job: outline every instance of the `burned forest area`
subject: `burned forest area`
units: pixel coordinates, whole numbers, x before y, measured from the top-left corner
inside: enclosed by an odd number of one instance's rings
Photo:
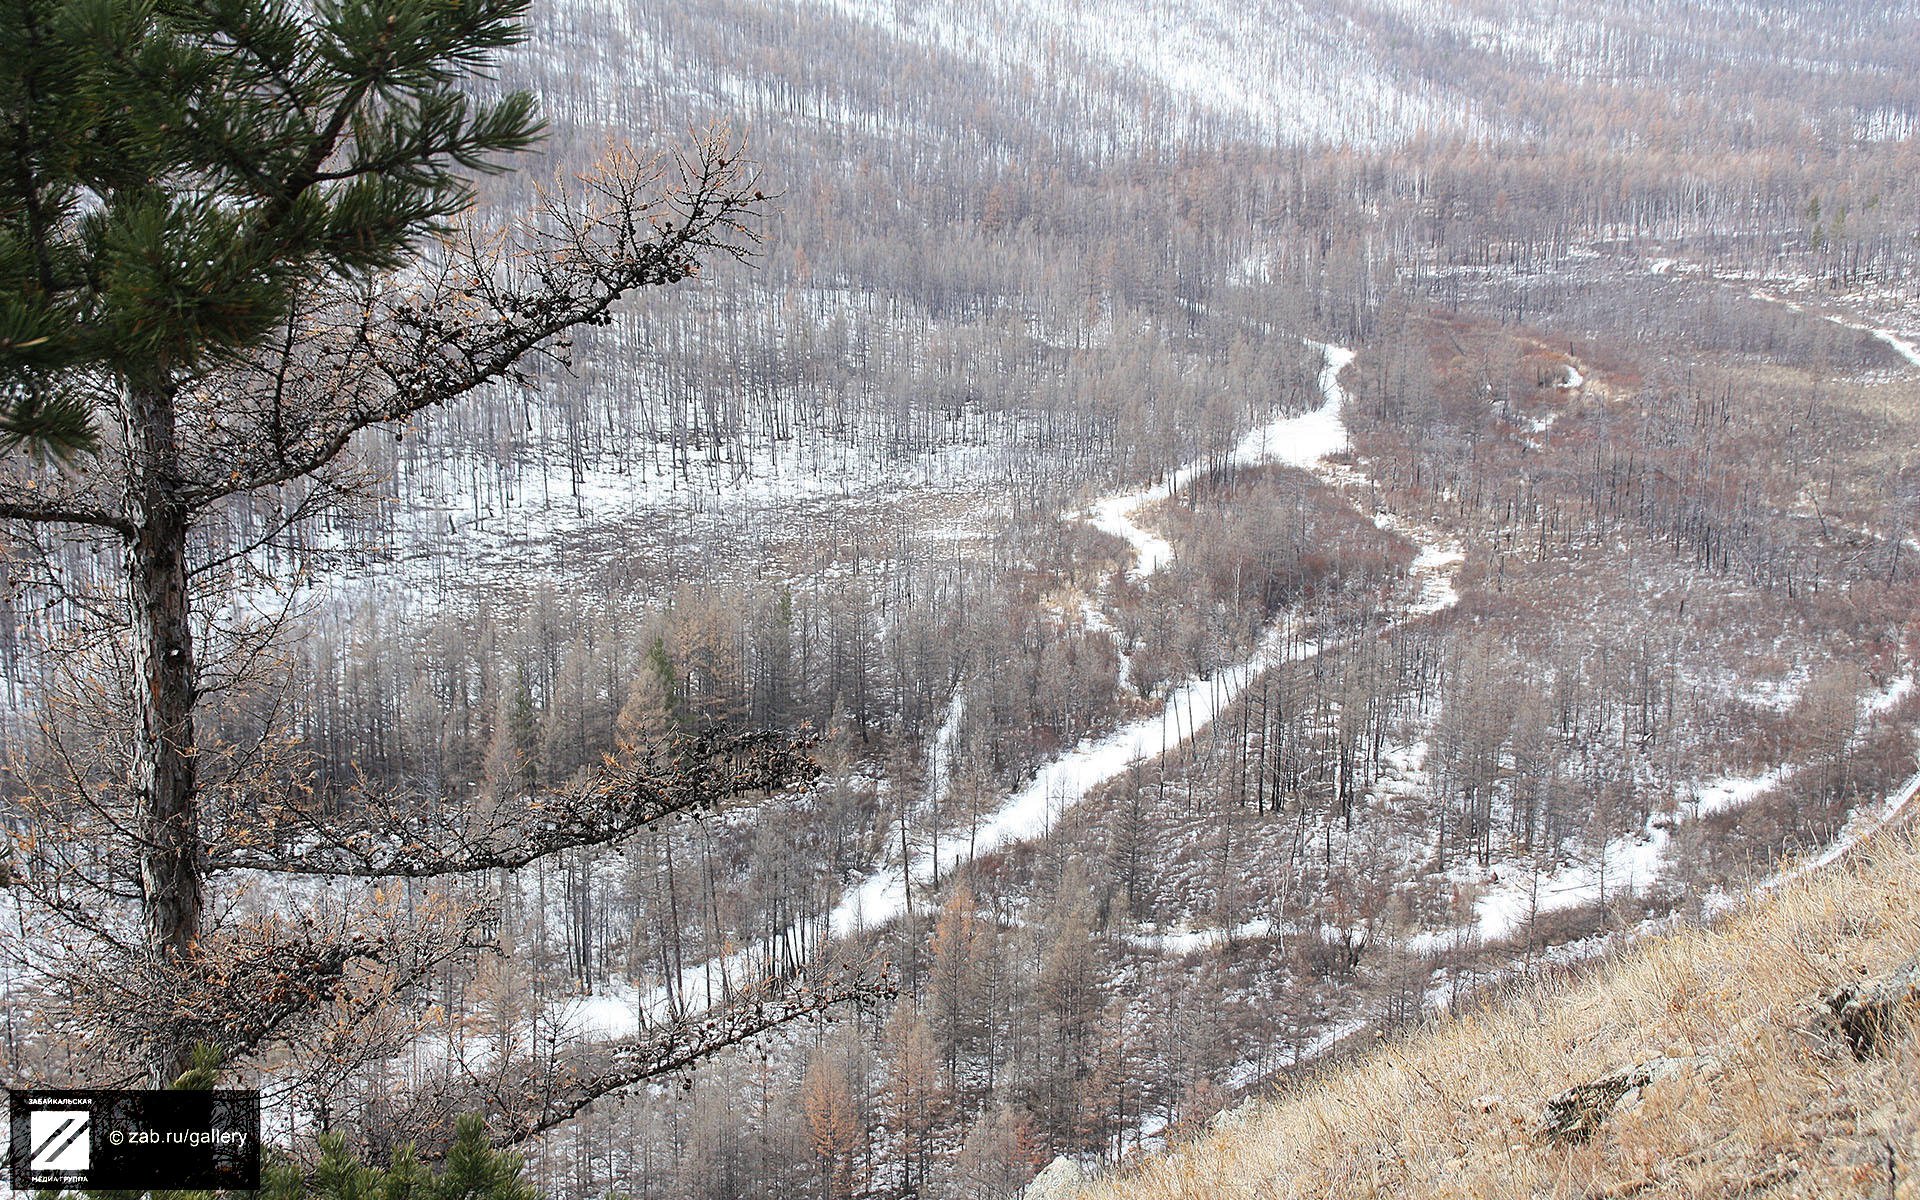
[[[33,328],[0,311],[11,421],[0,461],[0,956],[11,1086],[163,1087],[189,1068],[259,1094],[268,1156],[309,1179],[324,1153],[384,1165],[407,1142],[433,1170],[485,1143],[518,1157],[526,1194],[575,1200],[1038,1200],[1195,1144],[1245,1104],[1533,981],[1576,978],[1652,936],[1715,926],[1783,876],[1901,824],[1920,782],[1920,7],[1887,2],[1235,0],[486,0],[516,30],[442,80],[474,123],[458,197],[424,167],[404,177],[450,220],[385,257],[323,246],[260,327],[157,385],[139,364],[84,368],[96,419],[74,448],[38,444]],[[324,161],[379,175],[381,117],[358,115]],[[382,6],[223,2],[297,23]],[[8,192],[0,264],[11,272],[31,216]],[[53,69],[6,74],[21,112]],[[271,189],[236,221],[293,220]],[[76,230],[123,185],[77,191]],[[251,262],[218,286],[241,294],[273,273]],[[523,243],[474,234],[535,212]],[[521,94],[545,127],[515,141]],[[180,425],[155,441],[149,392]]]

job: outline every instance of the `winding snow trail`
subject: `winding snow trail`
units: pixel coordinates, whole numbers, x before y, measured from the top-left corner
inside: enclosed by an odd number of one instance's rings
[[[1284,620],[1269,629],[1251,658],[1168,688],[1158,713],[1132,721],[1097,739],[1088,739],[1049,762],[974,828],[944,836],[904,869],[897,861],[872,872],[847,891],[829,917],[829,933],[836,937],[886,924],[908,910],[912,890],[936,885],[938,864],[960,862],[1045,835],[1058,815],[1135,765],[1157,758],[1193,740],[1265,670],[1318,655],[1320,644],[1292,639],[1292,625]],[[1309,469],[1348,445],[1341,413],[1346,396],[1338,377],[1355,356],[1350,349],[1312,341],[1325,360],[1317,382],[1324,402],[1309,413],[1276,419],[1244,435],[1231,454],[1231,462],[1246,467],[1275,463]],[[1204,460],[1179,467],[1160,486],[1104,498],[1077,517],[1126,541],[1135,551],[1129,574],[1142,579],[1160,571],[1173,558],[1170,544],[1134,522],[1136,511],[1164,495],[1176,494],[1209,467]],[[1423,617],[1456,601],[1448,568],[1461,560],[1458,551],[1424,545],[1412,568],[1422,590],[1409,615]]]
[[[1748,294],[1754,299],[1783,306],[1796,313],[1813,315],[1844,328],[1868,334],[1881,341],[1914,366],[1920,367],[1920,345],[1901,336],[1891,329],[1849,320],[1842,316],[1827,313],[1811,312],[1800,303],[1768,292],[1753,290]]]
[[[1308,341],[1322,352],[1325,361],[1317,383],[1324,401],[1320,407],[1300,416],[1278,418],[1245,434],[1230,455],[1231,464],[1244,467],[1277,463],[1309,470],[1326,457],[1346,449],[1348,437],[1341,414],[1346,395],[1337,378],[1356,355],[1351,349]],[[1198,460],[1180,467],[1155,486],[1103,498],[1076,517],[1130,544],[1134,560],[1127,573],[1142,580],[1162,570],[1173,558],[1173,548],[1164,538],[1140,526],[1134,518],[1139,511],[1158,500],[1178,495],[1215,464]]]
[[[1153,760],[1190,742],[1267,669],[1317,656],[1323,645],[1293,638],[1293,626],[1284,620],[1269,629],[1249,659],[1169,687],[1157,713],[1127,723],[1101,737],[1084,741],[1053,759],[972,828],[940,837],[936,844],[915,851],[904,867],[898,858],[879,865],[849,885],[825,922],[824,937],[836,940],[892,923],[958,863],[1045,835],[1059,815],[1135,765]],[[1341,414],[1346,395],[1338,379],[1355,352],[1331,344],[1313,342],[1325,359],[1317,381],[1324,403],[1309,413],[1277,419],[1246,434],[1233,450],[1232,461],[1245,467],[1276,463],[1310,469],[1348,445]],[[1208,464],[1190,463],[1170,474],[1162,485],[1105,498],[1074,516],[1125,540],[1135,551],[1129,574],[1142,578],[1158,572],[1173,558],[1171,545],[1133,521],[1139,508],[1188,485]],[[633,989],[571,999],[561,1004],[561,1019],[579,1035],[610,1038],[633,1035],[643,1022],[665,1018],[670,1004],[666,987],[643,994]],[[1393,625],[1428,616],[1456,603],[1452,572],[1463,557],[1457,549],[1423,542],[1410,571],[1419,584],[1417,597]],[[748,981],[753,957],[744,949],[689,967],[678,980],[677,994],[686,1011],[698,1011],[722,994],[727,984]],[[813,920],[789,932],[810,942],[821,940],[820,922]],[[1105,621],[1096,606],[1088,606],[1087,619]],[[897,827],[888,848],[898,844]]]

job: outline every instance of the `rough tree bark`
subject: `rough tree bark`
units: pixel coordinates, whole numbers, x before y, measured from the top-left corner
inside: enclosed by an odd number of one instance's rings
[[[126,511],[130,525],[123,552],[131,625],[133,736],[129,791],[141,819],[140,879],[146,940],[154,953],[183,967],[195,955],[204,902],[204,851],[197,789],[194,708],[197,697],[196,663],[188,588],[188,514],[181,503],[175,403],[165,390],[134,387],[128,391],[122,418],[128,456]],[[191,1066],[191,1046],[160,1047],[149,1066],[156,1084],[169,1082]]]

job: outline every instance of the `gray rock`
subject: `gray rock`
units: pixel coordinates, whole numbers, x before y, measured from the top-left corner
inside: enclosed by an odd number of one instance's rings
[[[1579,1145],[1590,1140],[1610,1116],[1630,1110],[1643,1100],[1646,1090],[1656,1083],[1701,1067],[1707,1061],[1697,1057],[1675,1057],[1661,1056],[1564,1091],[1547,1100],[1545,1116],[1536,1133],[1545,1140]]]
[[[1063,1155],[1054,1159],[1027,1187],[1021,1194],[1021,1200],[1071,1200],[1087,1177],[1087,1173],[1079,1162]]]

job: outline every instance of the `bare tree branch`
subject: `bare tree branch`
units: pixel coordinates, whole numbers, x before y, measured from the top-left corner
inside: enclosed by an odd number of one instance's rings
[[[206,1044],[217,1048],[228,1061],[255,1054],[266,1046],[311,1032],[307,1027],[365,983],[370,973],[380,976],[371,992],[382,998],[422,980],[447,961],[478,948],[492,914],[483,908],[451,905],[443,897],[435,920],[398,918],[369,926],[304,916],[296,920],[271,916],[248,919],[211,936],[202,953],[185,960],[168,959],[134,948],[105,963],[91,956],[80,959],[69,974],[72,1016],[79,1028],[102,1032],[123,1047]],[[130,1084],[146,1072],[135,1065],[118,1082]]]
[[[116,514],[100,508],[73,505],[58,499],[45,502],[34,502],[17,499],[0,499],[0,520],[12,520],[41,524],[64,524],[89,526],[106,529],[125,536],[131,535],[132,523]]]
[[[202,508],[224,496],[283,484],[315,473],[342,453],[359,430],[403,419],[496,381],[520,379],[528,355],[565,349],[558,342],[573,328],[608,323],[611,306],[634,289],[676,283],[698,274],[703,251],[744,257],[759,240],[750,224],[765,197],[723,130],[703,138],[692,157],[641,161],[617,151],[581,181],[583,203],[562,192],[549,198],[529,226],[485,239],[473,230],[447,243],[439,267],[406,283],[390,281],[376,294],[314,296],[311,309],[270,354],[218,388],[223,404],[221,419],[202,428],[188,456],[193,477],[183,491],[190,507]],[[232,410],[236,393],[256,397],[240,414]]]
[[[517,1095],[503,1096],[500,1110],[513,1115],[493,1134],[496,1147],[518,1145],[569,1121],[598,1100],[641,1083],[670,1076],[798,1018],[820,1015],[833,1007],[851,1002],[869,1002],[892,995],[892,985],[883,964],[866,963],[829,968],[797,981],[769,981],[739,995],[719,1009],[659,1026],[632,1040],[585,1045],[543,1077],[528,1078]]]
[[[669,1078],[796,1019],[822,1016],[845,1003],[873,1004],[889,1000],[896,992],[890,964],[869,959],[820,962],[798,976],[765,979],[734,992],[725,1002],[707,1012],[649,1026],[637,1036],[600,1042],[574,1041],[548,1053],[529,1048],[483,1073],[445,1078],[439,1086],[418,1088],[409,1095],[406,1112],[394,1116],[395,1123],[417,1134],[426,1157],[442,1152],[456,1116],[473,1110],[504,1114],[491,1139],[497,1147],[519,1146],[572,1120],[596,1102],[648,1082]],[[439,1139],[426,1132],[442,1130]]]
[[[208,857],[211,870],[367,878],[427,878],[520,867],[568,848],[615,843],[667,817],[707,811],[728,798],[809,782],[819,770],[808,753],[811,738],[774,731],[698,734],[629,762],[609,760],[570,787],[477,811],[471,803],[438,813],[412,796],[364,795],[357,814],[345,815],[292,804],[257,815],[256,822],[236,816]]]

